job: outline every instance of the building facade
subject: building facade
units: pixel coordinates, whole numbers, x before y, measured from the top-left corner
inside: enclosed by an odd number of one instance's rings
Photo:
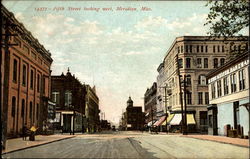
[[[133,103],[133,101],[130,96],[127,102],[126,112],[124,114],[124,120],[125,130],[142,130],[144,126],[144,113],[142,111],[142,107],[138,106],[134,106]]]
[[[66,75],[63,74],[59,76],[52,76],[52,100],[56,105],[56,118],[54,124],[55,129],[60,130],[63,132],[85,132],[87,127],[87,125],[85,113],[85,104],[86,90],[85,85],[81,84],[81,83],[75,76],[70,73],[69,68],[68,71]]]
[[[157,84],[155,81],[152,86],[146,90],[145,94],[144,95],[144,105],[145,119],[145,123],[146,123],[148,127],[152,127],[153,125],[157,120]]]
[[[207,108],[212,112],[208,114],[209,123],[209,134],[228,135],[228,129],[232,129],[237,130],[237,135],[242,136],[249,136],[249,61],[248,52],[243,54],[230,61],[223,66],[213,71],[208,74],[209,94],[209,99],[210,107]]]
[[[33,125],[39,128],[38,131],[42,131],[43,122],[47,120],[47,109],[51,91],[51,64],[52,62],[51,53],[47,50],[44,47],[19,21],[17,21],[13,14],[8,11],[4,6],[1,9],[3,21],[2,33],[6,35],[4,38],[4,47],[1,48],[1,55],[2,59],[1,64],[1,103],[2,117],[1,121],[3,125],[3,135],[9,137],[19,136],[22,132],[22,127],[26,124],[29,129]],[[8,35],[12,34],[12,36]]]
[[[85,113],[87,121],[87,132],[91,132],[91,133],[99,131],[101,127],[100,126],[100,119],[99,112],[100,114],[99,103],[99,99],[96,93],[95,85],[92,89],[89,85],[86,85],[86,96],[85,98],[86,102]]]
[[[166,98],[165,100],[165,89],[166,85],[165,80],[166,76],[164,74],[164,63],[161,63],[158,67],[157,72],[158,70],[157,83],[156,100],[156,114],[157,118],[161,117],[166,114],[165,102]]]
[[[206,131],[207,127],[207,106],[209,103],[209,97],[207,81],[206,76],[208,73],[210,71],[217,68],[222,65],[227,61],[230,50],[245,48],[247,45],[247,39],[240,40],[237,38],[231,38],[227,39],[221,38],[214,38],[203,36],[183,36],[175,39],[175,40],[167,52],[164,61],[164,69],[165,83],[168,87],[167,100],[167,106],[171,112],[171,114],[181,114],[181,100],[180,92],[183,92],[183,80],[185,75],[186,89],[186,99],[184,102],[184,96],[182,96],[183,102],[184,104],[186,100],[188,118],[187,123],[191,125],[195,124],[195,128],[199,131]],[[180,125],[181,121],[181,115],[177,115],[173,117],[172,121],[176,121],[173,123],[170,122],[170,125]]]

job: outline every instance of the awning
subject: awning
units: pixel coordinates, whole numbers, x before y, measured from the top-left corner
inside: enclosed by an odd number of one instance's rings
[[[169,114],[167,120],[167,122],[166,121],[166,119],[162,124],[162,125],[166,125],[167,124],[165,123],[169,123],[173,118],[175,114]]]
[[[159,126],[165,121],[166,117],[167,116],[162,116],[155,124],[154,122],[154,126]]]
[[[192,114],[187,114],[187,124],[196,124],[194,117],[194,115]]]
[[[181,119],[182,121],[182,115],[180,114],[174,114],[174,116],[172,120],[170,121],[170,125],[180,125]]]
[[[157,120],[153,120],[153,122],[152,121],[148,122],[147,126],[148,124],[148,126],[152,126],[152,123],[156,123],[154,122]]]

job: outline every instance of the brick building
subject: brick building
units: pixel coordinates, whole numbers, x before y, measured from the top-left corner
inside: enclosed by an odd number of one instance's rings
[[[63,131],[64,132],[74,132],[84,132],[87,126],[86,120],[85,117],[85,102],[86,90],[85,85],[80,82],[75,76],[70,73],[69,68],[68,71],[65,76],[62,72],[62,75],[58,76],[51,76],[52,86],[52,101],[55,102],[56,106],[56,110],[55,129],[58,129]]]
[[[157,93],[157,84],[155,81],[152,86],[146,90],[145,94],[144,95],[144,103],[145,117],[145,121],[148,127],[152,127],[153,125],[157,120],[157,98],[156,100],[157,96],[156,97]]]
[[[32,35],[19,21],[17,21],[13,14],[4,7],[1,10],[3,17],[3,25],[2,30],[4,42],[4,47],[1,48],[1,103],[2,117],[1,121],[3,125],[3,135],[9,137],[14,137],[19,136],[22,132],[22,128],[26,122],[28,127],[34,125],[38,127],[40,132],[42,130],[43,122],[47,120],[47,112],[48,102],[50,98],[51,78],[51,66],[52,60],[50,52],[44,48],[44,46],[35,38]],[[10,44],[16,44],[15,46]],[[8,35],[12,34],[12,36]]]
[[[130,96],[127,102],[127,106],[126,111],[124,114],[125,129],[128,130],[141,130],[144,126],[144,113],[142,111],[142,107],[138,106],[133,106],[133,102]]]

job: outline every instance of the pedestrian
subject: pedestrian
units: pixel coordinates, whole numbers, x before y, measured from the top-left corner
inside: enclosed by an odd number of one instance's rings
[[[28,131],[27,124],[25,123],[22,129],[23,136],[23,140],[26,140],[27,134],[27,129]]]

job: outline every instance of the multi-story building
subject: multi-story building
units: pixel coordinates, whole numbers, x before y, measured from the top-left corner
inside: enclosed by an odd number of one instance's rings
[[[135,106],[133,105],[133,101],[130,96],[127,102],[126,112],[124,114],[124,120],[125,130],[142,130],[144,126],[144,113],[142,111],[142,107],[140,106]]]
[[[86,102],[85,113],[87,121],[87,131],[90,132],[95,132],[99,130],[100,128],[100,119],[99,112],[100,114],[99,103],[99,99],[96,93],[96,90],[95,85],[92,89],[89,85],[86,85],[86,96],[85,98]]]
[[[161,117],[166,114],[165,102],[166,98],[165,100],[165,86],[166,88],[165,80],[166,76],[164,76],[164,63],[161,63],[158,67],[157,72],[158,70],[157,82],[156,100],[156,114],[157,118]]]
[[[47,112],[48,102],[50,98],[51,82],[51,70],[50,70],[52,61],[51,54],[48,50],[47,51],[41,43],[35,38],[32,35],[24,26],[24,25],[17,20],[12,13],[2,6],[1,11],[3,22],[2,33],[4,34],[3,39],[4,44],[1,50],[1,103],[2,117],[1,122],[3,125],[3,135],[10,137],[19,136],[22,132],[22,127],[26,124],[28,128],[34,125],[40,129],[37,130],[41,131],[44,123],[47,119]]]
[[[234,59],[229,61],[223,66],[218,68],[207,75],[209,88],[209,101],[210,105],[208,108],[209,134],[220,135],[228,135],[228,129],[234,129],[240,137],[249,136],[249,110],[250,106],[249,101],[249,55],[248,57],[249,52],[244,52]]]
[[[150,127],[154,125],[151,124],[154,124],[157,120],[157,109],[156,104],[157,106],[157,99],[156,101],[157,95],[157,84],[155,81],[152,86],[146,90],[145,94],[144,95],[144,112],[146,113],[145,116],[145,122],[149,128]]]
[[[81,83],[75,76],[70,73],[69,68],[68,71],[66,75],[63,74],[59,76],[52,76],[52,100],[56,105],[56,111],[55,128],[63,131],[64,132],[84,132],[87,127],[87,123],[85,117],[85,102],[86,90],[85,85],[81,84]]]
[[[180,93],[183,88],[183,84],[179,84],[183,82],[182,80],[185,75],[186,83],[186,92],[187,118],[187,122],[190,126],[195,124],[196,129],[206,131],[207,125],[207,106],[209,102],[209,96],[207,83],[206,76],[208,72],[219,67],[224,64],[227,60],[228,55],[231,50],[237,49],[241,50],[242,48],[246,46],[247,40],[243,39],[239,40],[237,37],[225,39],[223,38],[214,38],[203,36],[183,36],[175,39],[175,40],[167,52],[164,61],[164,70],[165,82],[168,87],[167,100],[167,106],[174,116],[169,125],[180,125],[182,119],[180,114],[181,110]],[[233,47],[232,47],[231,43],[234,43]]]

